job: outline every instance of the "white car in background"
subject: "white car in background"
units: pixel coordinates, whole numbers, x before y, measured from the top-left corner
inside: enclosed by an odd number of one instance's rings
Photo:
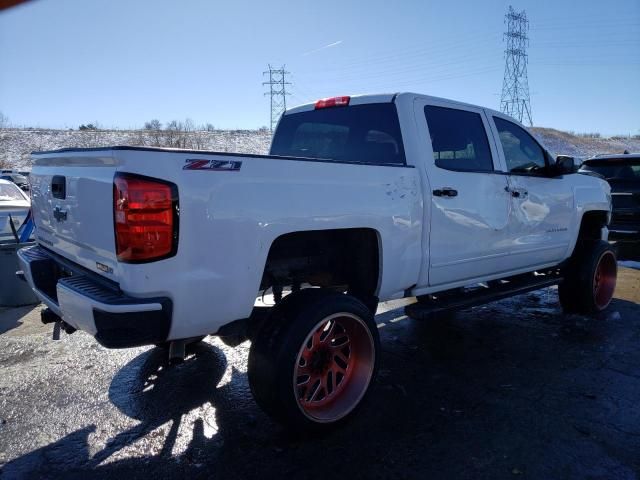
[[[0,179],[0,241],[13,240],[15,239],[10,223],[10,217],[13,222],[16,232],[26,219],[30,206],[30,200],[26,193],[21,190],[15,183],[5,180]]]
[[[9,181],[17,185],[21,189],[25,191],[29,191],[29,185],[28,178],[22,174],[16,173],[4,173],[0,176],[0,180],[4,180]]]

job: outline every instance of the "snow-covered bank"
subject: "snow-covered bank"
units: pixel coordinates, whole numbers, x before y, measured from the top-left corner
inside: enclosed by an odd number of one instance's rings
[[[30,168],[30,152],[79,147],[83,148],[119,145],[154,146],[166,146],[167,136],[171,136],[172,144],[200,150],[262,154],[268,153],[271,137],[270,131],[258,130],[229,130],[174,132],[139,130],[99,130],[91,131],[36,129],[0,129],[0,161],[4,160],[14,168]]]
[[[618,261],[618,265],[628,268],[631,268],[640,270],[640,262],[636,261]]]
[[[640,138],[627,138],[623,137],[607,138],[598,138],[575,135],[571,133],[549,128],[535,127],[531,129],[536,137],[549,149],[552,154],[557,155],[561,154],[573,156],[577,158],[582,159],[593,156],[597,154],[618,153],[622,153],[626,150],[630,152],[640,152]]]
[[[263,154],[267,153],[271,139],[270,132],[265,130],[218,130],[210,131],[132,130],[84,130],[24,129],[0,129],[0,163],[3,159],[12,166],[19,168],[30,168],[30,152],[73,147],[93,147],[115,145],[171,146],[184,146],[188,148],[218,151]],[[628,138],[588,138],[548,128],[536,128],[531,129],[535,136],[554,154],[569,154],[581,159],[600,153],[621,153],[625,150],[640,152],[640,139]]]

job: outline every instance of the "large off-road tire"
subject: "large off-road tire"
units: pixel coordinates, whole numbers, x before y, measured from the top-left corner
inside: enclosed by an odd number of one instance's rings
[[[370,309],[352,296],[316,289],[305,289],[287,296],[276,306],[254,339],[249,353],[248,376],[253,395],[259,406],[275,420],[296,431],[324,431],[336,426],[352,416],[365,399],[376,376],[379,352],[379,340],[378,331]]]
[[[564,280],[558,287],[559,299],[564,312],[571,313],[591,314],[600,312],[607,308],[612,300],[616,284],[617,272],[617,263],[615,249],[606,241],[595,241],[578,247],[565,270]]]

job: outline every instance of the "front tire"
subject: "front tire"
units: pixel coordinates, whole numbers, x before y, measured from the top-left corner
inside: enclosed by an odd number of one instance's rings
[[[306,289],[290,295],[274,308],[272,314],[258,333],[252,344],[249,356],[248,377],[253,396],[260,407],[277,421],[294,430],[326,430],[339,424],[351,417],[364,400],[377,373],[379,342],[378,332],[370,309],[352,296],[315,289]]]
[[[601,312],[607,308],[612,300],[615,289],[617,276],[617,263],[615,249],[606,241],[597,241],[577,249],[565,272],[564,280],[558,287],[559,299],[565,313],[574,313],[589,314]]]

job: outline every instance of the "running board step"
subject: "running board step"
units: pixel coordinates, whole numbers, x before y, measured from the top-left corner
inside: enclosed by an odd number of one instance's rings
[[[480,287],[469,290],[460,289],[458,293],[448,292],[440,299],[436,298],[425,302],[418,302],[405,307],[405,314],[409,317],[418,320],[428,320],[432,314],[448,311],[458,310],[488,303],[509,297],[552,286],[562,282],[563,278],[558,275],[543,275],[539,279],[535,277],[524,280],[520,279],[514,279],[492,287]]]

